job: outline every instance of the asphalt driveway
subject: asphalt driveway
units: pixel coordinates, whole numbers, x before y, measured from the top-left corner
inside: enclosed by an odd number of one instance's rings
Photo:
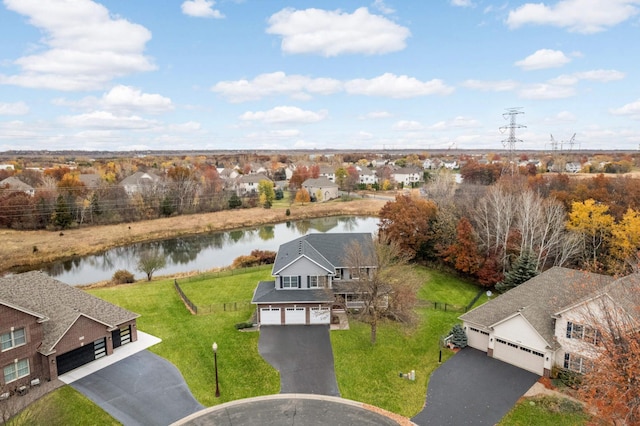
[[[340,396],[335,375],[332,348],[329,336],[329,325],[287,325],[285,326],[261,326],[258,347],[260,355],[270,364],[280,372],[281,388],[281,393],[298,393]]]
[[[487,356],[485,352],[467,347],[452,357],[433,372],[429,382],[425,408],[411,420],[419,426],[434,425],[442,426],[451,425],[495,425],[509,412],[519,398],[538,380],[539,376],[493,358]]]
[[[192,395],[180,373],[175,366],[166,360],[148,351],[144,350],[93,373],[72,383],[73,387],[89,398],[119,421],[126,426],[146,425],[144,426],[167,425],[204,408]]]

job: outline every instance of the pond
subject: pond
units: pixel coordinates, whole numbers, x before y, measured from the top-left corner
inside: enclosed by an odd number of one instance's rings
[[[183,272],[198,271],[206,271],[218,267],[230,265],[237,256],[250,254],[253,249],[276,251],[281,244],[308,233],[320,232],[324,233],[355,232],[369,232],[375,234],[378,228],[378,218],[343,216],[293,221],[279,224],[185,237],[176,238],[153,242],[142,243],[111,249],[101,254],[79,257],[65,261],[39,266],[43,271],[61,281],[73,285],[82,285],[111,279],[115,271],[123,269],[135,274],[136,279],[142,279],[146,276],[137,270],[137,264],[141,253],[151,250],[157,250],[166,257],[166,266],[158,271],[155,275],[170,275]]]

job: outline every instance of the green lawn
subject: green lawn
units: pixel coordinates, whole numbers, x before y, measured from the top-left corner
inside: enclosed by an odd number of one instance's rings
[[[581,426],[589,423],[590,416],[584,412],[581,406],[568,400],[551,397],[538,397],[525,399],[518,403],[510,413],[502,419],[498,426]]]
[[[17,416],[9,420],[6,425],[11,426],[68,425],[72,424],[79,425],[109,426],[121,424],[87,398],[71,387],[65,386],[46,395],[26,408]]]

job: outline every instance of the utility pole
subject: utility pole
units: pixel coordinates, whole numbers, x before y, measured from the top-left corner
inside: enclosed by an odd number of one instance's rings
[[[516,138],[516,129],[521,128],[527,128],[523,125],[517,124],[516,119],[518,114],[524,114],[521,107],[516,107],[512,108],[508,108],[506,113],[502,113],[505,120],[509,120],[509,124],[498,129],[504,134],[508,129],[510,136],[502,141],[504,147],[508,149],[510,167],[512,176],[515,172],[515,168],[516,166],[514,160],[515,151],[517,142],[524,142],[521,140]]]

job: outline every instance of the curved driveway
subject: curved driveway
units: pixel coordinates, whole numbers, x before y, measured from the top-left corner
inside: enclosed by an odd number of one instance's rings
[[[468,347],[456,354],[433,372],[429,381],[425,408],[411,420],[419,426],[433,425],[441,426],[476,425],[495,425],[509,412],[520,397],[535,384],[540,376],[490,357],[484,352]]]
[[[137,353],[73,382],[71,386],[89,398],[123,424],[127,426],[143,425],[148,426],[167,425],[204,408],[192,395],[180,373],[175,366],[166,360],[146,350]]]
[[[319,395],[340,396],[335,375],[333,355],[328,325],[287,325],[285,326],[261,326],[258,347],[260,355],[269,363],[280,372],[281,388],[281,393],[319,394]]]

